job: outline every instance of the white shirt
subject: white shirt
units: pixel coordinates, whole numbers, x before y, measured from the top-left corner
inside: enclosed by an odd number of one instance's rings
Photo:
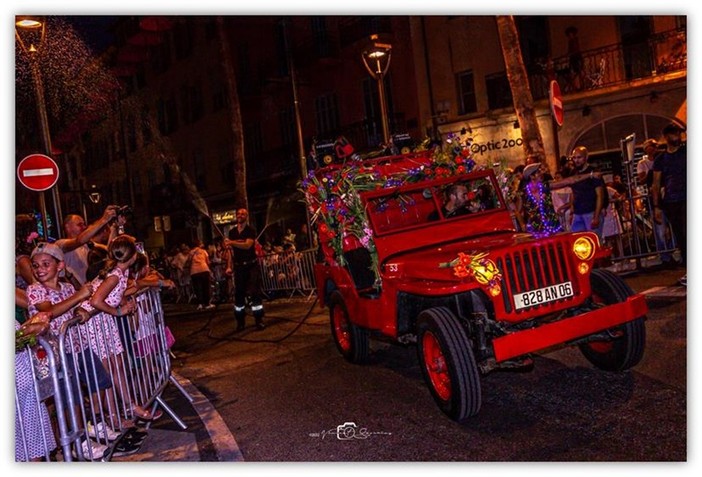
[[[90,250],[86,243],[85,244],[69,252],[64,252],[64,260],[67,270],[74,275],[81,285],[86,282],[86,275],[88,267],[88,255]],[[60,247],[62,240],[60,240],[55,243]]]

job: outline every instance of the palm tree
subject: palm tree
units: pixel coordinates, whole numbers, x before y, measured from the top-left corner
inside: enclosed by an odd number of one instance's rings
[[[530,89],[526,69],[523,63],[518,32],[513,16],[509,15],[496,16],[497,25],[508,79],[512,93],[513,101],[522,134],[524,152],[526,157],[537,157],[539,162],[545,162],[552,171],[556,171],[556,162],[555,157],[547,157],[545,153],[542,136],[538,124],[533,104],[533,99]]]
[[[231,131],[233,140],[232,144],[234,163],[234,203],[237,208],[244,208],[248,209],[248,204],[246,174],[246,167],[244,149],[244,138],[237,84],[230,46],[224,17],[218,15],[217,20],[217,30],[222,53],[222,60],[227,88],[227,92],[231,114]]]

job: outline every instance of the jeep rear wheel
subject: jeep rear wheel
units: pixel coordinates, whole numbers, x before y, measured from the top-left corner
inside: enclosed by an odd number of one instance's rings
[[[330,317],[331,332],[337,348],[344,358],[353,363],[361,364],[367,361],[369,353],[369,335],[368,331],[354,324],[350,320],[348,311],[340,291],[333,291],[329,299]]]
[[[478,413],[481,406],[481,392],[480,377],[469,339],[459,321],[449,309],[444,307],[436,307],[424,311],[419,315],[417,324],[418,344],[418,354],[423,374],[433,396],[440,409],[455,421],[461,422]]]
[[[630,368],[639,363],[643,356],[645,345],[645,317],[641,317],[606,331],[612,338],[608,340],[594,341],[578,345],[585,358],[598,368],[609,371],[622,371]],[[620,277],[609,271],[598,269],[591,272],[592,299],[596,304],[607,305],[624,302],[630,296],[634,295],[633,291]]]

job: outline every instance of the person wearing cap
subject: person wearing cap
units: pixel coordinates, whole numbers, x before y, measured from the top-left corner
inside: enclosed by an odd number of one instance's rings
[[[49,330],[58,337],[63,323],[72,318],[74,308],[84,300],[91,296],[92,290],[89,283],[76,290],[73,285],[59,279],[59,272],[65,268],[64,255],[59,245],[43,242],[37,245],[31,252],[32,266],[36,281],[28,286],[27,291],[28,311],[30,315],[35,316],[40,313],[45,313],[49,318]],[[66,358],[65,369],[71,370],[77,369],[78,379],[93,393],[112,388],[112,380],[97,356],[88,348],[88,338],[81,327],[70,327],[66,339]],[[86,451],[89,446],[93,457],[99,458],[107,452],[107,448],[101,444],[86,438],[81,444]],[[75,380],[69,379],[70,387],[76,403],[75,413],[81,417],[80,395]],[[97,399],[96,393],[93,399]]]
[[[543,178],[544,172],[543,166],[539,163],[531,163],[525,167],[522,174],[524,182],[518,196],[518,200],[520,213],[518,219],[522,228],[538,237],[547,237],[562,231],[562,227],[553,206],[549,185]]]
[[[563,189],[572,186],[577,183],[595,178],[600,180],[601,176],[598,172],[587,171],[584,173],[576,174],[569,177],[557,180],[551,180],[551,176],[545,171],[545,167],[540,163],[530,163],[523,168],[522,175],[517,194],[516,205],[517,211],[516,216],[522,230],[527,230],[527,225],[525,219],[524,196],[526,188],[535,173],[539,172],[539,180],[546,184],[551,196],[554,190]],[[551,204],[550,208],[553,208],[553,196],[548,199]],[[566,204],[572,207],[572,199],[570,204]]]
[[[686,144],[682,142],[681,134],[683,130],[680,126],[674,123],[670,123],[662,130],[666,143],[666,149],[655,158],[653,167],[652,204],[654,211],[654,218],[657,223],[662,223],[664,213],[671,225],[682,259],[683,266],[687,258],[686,243],[687,236],[686,227],[686,209],[687,155]],[[686,275],[678,281],[683,285],[687,286]]]

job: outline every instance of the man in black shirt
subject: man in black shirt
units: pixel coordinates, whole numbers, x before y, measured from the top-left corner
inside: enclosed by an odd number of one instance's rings
[[[236,215],[237,225],[229,231],[229,238],[225,245],[231,247],[230,261],[227,268],[227,273],[231,273],[232,267],[234,271],[235,299],[234,313],[237,323],[237,331],[243,330],[245,326],[245,300],[247,295],[251,297],[251,307],[256,323],[256,329],[261,330],[266,328],[262,320],[264,313],[261,294],[261,280],[260,271],[255,251],[256,232],[248,223],[248,211],[243,208],[237,210]]]
[[[681,253],[683,264],[686,264],[687,253],[686,240],[687,236],[686,225],[687,218],[686,205],[687,162],[686,147],[681,138],[682,128],[675,123],[671,123],[664,128],[663,132],[666,142],[666,150],[658,155],[654,160],[653,171],[652,201],[654,209],[654,218],[657,223],[663,223],[663,211],[670,222],[676,241]],[[686,275],[680,279],[680,283],[686,286]]]
[[[583,145],[573,149],[573,159],[576,175],[589,174],[590,178],[578,182],[571,185],[573,193],[572,207],[573,211],[573,219],[570,231],[576,232],[585,231],[594,231],[602,241],[603,222],[603,212],[606,206],[605,199],[606,191],[604,181],[600,178],[595,177],[595,170],[588,163],[588,151]]]

